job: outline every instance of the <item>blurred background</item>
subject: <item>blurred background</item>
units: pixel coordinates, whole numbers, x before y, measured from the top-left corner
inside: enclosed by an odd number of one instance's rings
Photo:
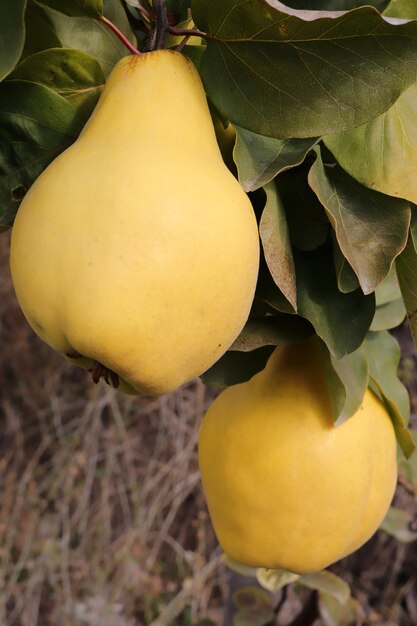
[[[101,383],[95,386],[86,372],[68,364],[35,336],[24,320],[13,294],[8,269],[8,235],[3,233],[0,257],[0,331],[1,335],[0,398],[0,626],[213,626],[260,626],[267,623],[256,605],[262,595],[238,593],[258,585],[255,580],[231,572],[225,565],[210,524],[199,479],[196,450],[198,430],[203,414],[216,392],[195,381],[171,395],[156,399],[125,397]],[[401,513],[387,521],[386,531],[381,531],[357,553],[329,568],[349,584],[353,600],[346,611],[327,603],[318,614],[303,612],[312,592],[296,585],[272,589],[271,604],[281,606],[274,623],[300,626],[311,624],[337,626],[345,624],[417,625],[417,470],[414,458],[415,473],[404,465],[394,504]],[[405,327],[396,333],[403,346],[402,377],[412,395],[413,415],[417,413],[416,358]]]

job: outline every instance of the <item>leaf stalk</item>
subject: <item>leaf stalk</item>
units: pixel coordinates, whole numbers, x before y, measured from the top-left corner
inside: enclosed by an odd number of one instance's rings
[[[140,55],[141,53],[127,38],[109,19],[102,15],[99,19],[111,29],[130,52],[135,55]]]

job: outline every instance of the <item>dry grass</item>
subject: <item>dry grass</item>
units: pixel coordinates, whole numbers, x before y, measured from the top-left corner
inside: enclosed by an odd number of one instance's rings
[[[69,365],[35,337],[26,324],[12,295],[6,266],[3,262],[0,281],[0,329],[2,341],[0,419],[0,475],[2,496],[0,502],[0,620],[1,626],[70,625],[130,626],[134,624],[172,624],[179,614],[191,624],[222,603],[221,593],[225,588],[225,575],[201,495],[196,457],[196,444],[199,423],[211,396],[200,382],[195,382],[171,395],[157,399],[123,397],[104,385],[94,386],[85,372]]]
[[[11,291],[4,249],[0,274],[0,328],[2,351],[0,367],[0,626],[191,626],[206,618],[205,624],[222,624],[222,609],[228,593],[227,578],[210,525],[200,487],[196,456],[196,444],[199,422],[213,394],[197,381],[162,399],[126,398],[103,385],[94,386],[84,371],[73,368],[35,337],[24,321]],[[364,623],[388,626],[417,624],[417,599],[416,595],[417,549],[402,545],[381,533],[358,553],[333,568],[349,581],[363,608]],[[400,490],[397,497],[410,509],[416,502]],[[2,235],[4,247],[8,236]]]

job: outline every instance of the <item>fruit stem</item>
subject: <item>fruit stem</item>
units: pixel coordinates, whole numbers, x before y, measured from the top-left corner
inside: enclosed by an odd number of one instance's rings
[[[169,30],[169,22],[166,7],[165,0],[153,0],[153,19],[154,27],[147,42],[146,47],[147,50],[159,50],[165,48],[166,40]]]
[[[136,55],[140,55],[142,53],[138,49],[134,47],[124,34],[109,20],[104,16],[100,16],[100,20],[109,27],[132,54]]]

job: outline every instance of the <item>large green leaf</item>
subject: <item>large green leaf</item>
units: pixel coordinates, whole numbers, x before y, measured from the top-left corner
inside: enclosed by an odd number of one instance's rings
[[[33,0],[29,0],[25,15],[26,37],[23,51],[20,60],[46,49],[60,47],[61,43],[54,29],[53,24],[50,19],[45,10]]]
[[[274,621],[273,600],[271,594],[262,589],[257,586],[245,586],[237,588],[232,597],[233,602],[237,610],[233,616],[233,626],[266,626]]]
[[[246,191],[253,191],[269,183],[276,175],[285,170],[301,163],[310,149],[315,145],[317,139],[295,139],[281,140],[257,134],[240,127],[236,126],[236,142],[233,154],[238,170],[239,182]]]
[[[318,151],[317,158],[309,173],[309,183],[322,203],[333,226],[341,250],[358,277],[359,282],[365,294],[371,293],[390,271],[393,261],[405,247],[411,215],[409,203],[403,200],[388,197],[383,194],[365,188],[349,176],[338,166],[325,167]]]
[[[45,6],[45,11],[52,23],[55,31],[63,46],[80,50],[96,58],[100,64],[106,76],[110,73],[114,66],[122,57],[127,55],[128,51],[124,45],[110,29],[103,22],[87,17],[71,17]]]
[[[321,592],[319,595],[319,610],[323,626],[352,626],[356,624],[360,624],[362,620],[362,616],[363,612],[357,600],[351,597],[350,596],[346,602],[341,603],[333,596],[325,592]]]
[[[336,11],[348,11],[366,5],[373,6],[380,11],[384,10],[389,4],[389,0],[285,0],[285,4],[290,7],[297,9],[319,10]]]
[[[382,17],[373,7],[364,7],[345,13],[309,11],[299,11],[285,7],[281,2],[227,0],[207,4],[206,0],[193,0],[193,16],[197,26],[215,38],[208,41],[201,68],[208,94],[225,118],[242,127],[267,136],[279,138],[320,136],[356,127],[386,111],[408,87],[417,80],[417,24],[413,22],[401,23]]]
[[[353,352],[361,345],[373,318],[375,306],[375,298],[373,294],[365,296],[359,289],[350,293],[343,294],[338,290],[336,277],[332,260],[332,252],[328,246],[323,246],[313,253],[302,253],[298,252],[295,256],[298,313],[310,321],[316,332],[324,341],[332,354],[338,359]]]
[[[74,141],[81,129],[82,124],[75,108],[65,99],[47,87],[39,84],[16,80],[0,84],[0,228],[4,229],[12,224],[15,213],[22,198],[35,179],[54,158]]]
[[[202,381],[207,385],[214,387],[224,387],[248,381],[254,375],[264,369],[269,358],[276,346],[266,346],[249,352],[235,351],[229,351],[207,371],[201,375]]]
[[[285,209],[292,244],[301,250],[314,250],[325,242],[328,236],[330,227],[328,219],[322,205],[308,183],[307,177],[309,165],[303,163],[303,166],[287,170],[277,177],[275,181],[277,189]]]
[[[322,354],[324,367],[335,423],[339,425],[355,414],[359,409],[362,403],[364,395],[368,385],[368,367],[366,354],[362,347],[360,347],[352,353],[340,359],[336,359],[333,355],[330,354],[326,346],[323,346]]]
[[[102,15],[103,11],[103,0],[37,0],[38,2],[46,5],[71,17],[87,16],[92,17],[98,17]]]
[[[406,457],[410,456],[415,448],[412,436],[407,426],[410,410],[410,403],[408,393],[405,387],[399,379],[397,373],[400,356],[400,349],[398,343],[390,333],[386,331],[380,332],[368,332],[363,345],[367,355],[369,374],[372,388],[385,404],[391,416],[398,441]]]
[[[188,14],[188,10],[191,6],[193,0],[166,0],[167,13],[172,13],[176,15],[178,20],[181,22],[187,18]]]
[[[370,329],[372,331],[390,330],[400,325],[404,320],[406,316],[406,310],[402,298],[401,298],[377,307],[375,313]]]
[[[260,267],[255,298],[256,302],[264,303],[274,310],[288,314],[294,314],[295,310],[291,305],[288,300],[280,290],[273,279],[266,265],[265,261],[261,255]]]
[[[388,304],[401,298],[401,292],[396,271],[394,266],[386,277],[380,284],[375,291],[376,301],[376,306],[382,306]]]
[[[395,538],[398,541],[405,543],[409,543],[417,541],[417,531],[411,529],[411,523],[413,522],[413,518],[408,511],[392,507],[390,507],[380,527],[384,531]]]
[[[132,43],[136,43],[135,35],[130,25],[124,5],[122,0],[104,0],[103,10],[105,17],[111,21],[129,40]]]
[[[324,141],[344,169],[357,180],[368,187],[392,196],[404,198],[417,204],[417,178],[415,174],[417,170],[417,85],[413,85],[403,93],[389,110],[365,124],[353,130],[325,137]]]
[[[399,285],[397,274],[394,267],[388,275],[375,291],[376,301],[376,308],[375,315],[370,330],[374,331],[387,330],[394,328],[403,322],[406,315],[406,310]]]
[[[384,15],[400,18],[413,19],[417,19],[417,6],[415,0],[392,0],[389,4],[387,9],[385,10]]]
[[[415,496],[417,496],[417,452],[416,452],[407,460],[403,458],[403,457],[399,459],[399,467],[400,473],[405,479],[409,485],[413,488]],[[413,429],[411,432],[416,442],[417,442],[417,429]]]
[[[222,563],[229,569],[243,576],[248,577],[255,578],[256,576],[257,569],[253,567],[246,565],[232,559],[228,554],[222,553],[220,558]]]
[[[43,50],[23,60],[7,79],[25,80],[46,85],[64,97],[82,112],[83,119],[87,119],[91,113],[97,101],[102,87],[105,81],[104,75],[100,65],[94,58],[87,54],[78,50],[61,48]]]
[[[265,207],[260,221],[259,230],[266,262],[273,279],[292,306],[295,311],[297,307],[296,284],[295,270],[287,222],[284,209],[275,185],[272,181],[265,188],[267,198]]]
[[[343,254],[337,241],[335,233],[332,231],[333,253],[337,278],[337,282],[339,290],[344,293],[348,293],[354,291],[360,287],[358,279],[352,268]]]
[[[18,61],[23,49],[25,38],[25,24],[24,17],[27,0],[1,0],[0,5],[0,82],[13,69]]]
[[[288,344],[286,343],[306,340],[312,334],[310,325],[303,319],[295,315],[269,315],[262,318],[256,318],[249,319],[239,336],[229,349],[233,351],[237,350],[245,352],[249,352],[268,345],[274,346]]]
[[[410,230],[406,247],[396,261],[396,266],[400,288],[406,309],[411,332],[413,337],[414,343],[417,347],[417,238],[416,227],[417,221],[413,215],[412,226]]]
[[[297,582],[302,585],[320,592],[324,592],[331,595],[340,603],[344,603],[350,598],[350,588],[347,582],[340,577],[329,571],[324,570],[322,571],[310,574],[303,574]]]

